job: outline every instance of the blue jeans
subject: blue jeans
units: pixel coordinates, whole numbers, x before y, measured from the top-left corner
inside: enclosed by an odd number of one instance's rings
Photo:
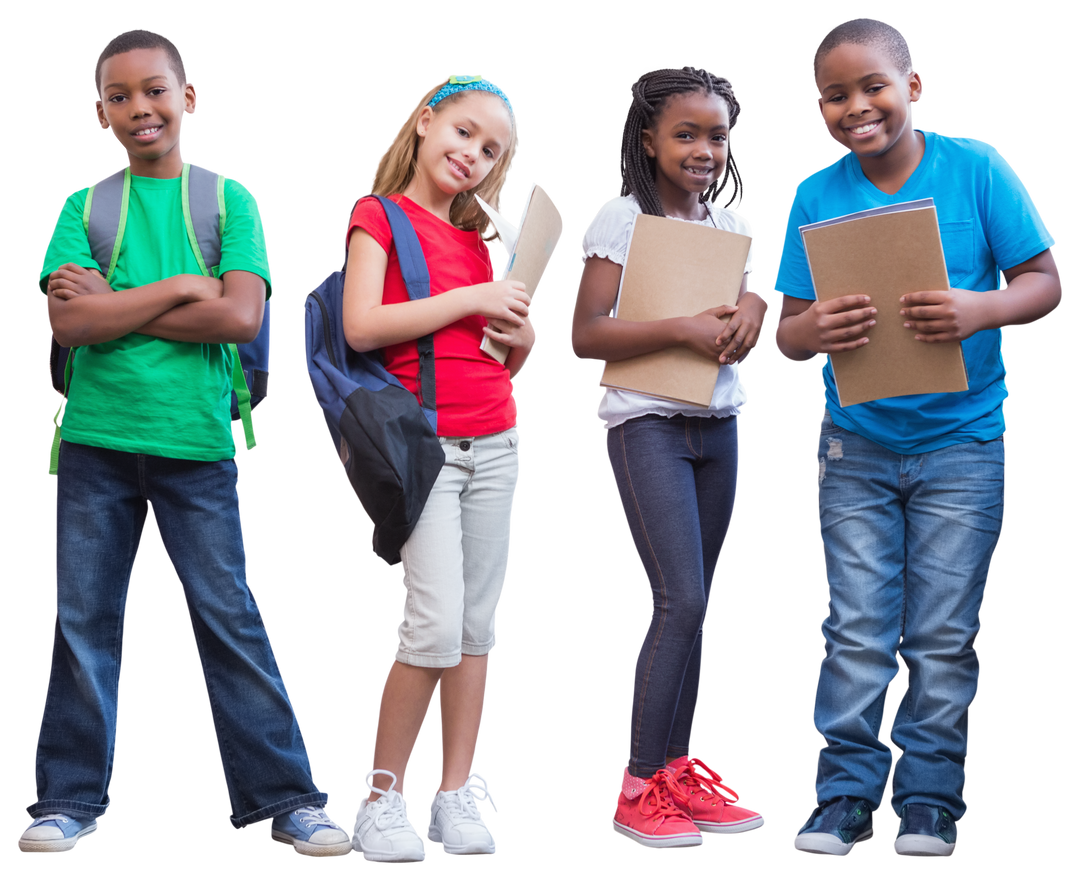
[[[881,803],[891,764],[891,752],[878,738],[887,688],[898,669],[897,652],[908,667],[909,685],[892,726],[892,740],[902,752],[894,773],[892,806],[898,814],[905,803],[924,803],[947,808],[958,819],[966,810],[962,795],[967,738],[967,711],[977,689],[978,664],[973,646],[988,568],[1000,531],[1003,508],[1004,453],[1002,440],[962,443],[919,455],[900,455],[833,424],[826,413],[819,448],[820,518],[830,589],[830,614],[822,626],[826,641],[816,700],[815,724],[828,743],[820,754],[817,783],[819,803],[840,796],[866,799],[875,807]]]
[[[637,662],[631,729],[630,774],[647,779],[666,764],[667,758],[687,755],[698,689],[703,626],[713,574],[731,517],[734,500],[738,459],[736,418],[645,415],[608,430],[608,450],[631,532],[653,591],[653,616]]]
[[[98,817],[107,808],[114,749],[124,610],[129,580],[149,501],[153,505],[163,542],[183,585],[209,695],[236,828],[307,804],[324,805],[327,797],[314,787],[303,741],[255,603],[247,585],[233,461],[203,462],[155,457],[64,442],[60,450],[57,515],[57,615],[51,675],[37,753],[38,802],[27,809],[33,817],[59,812],[80,818]]]

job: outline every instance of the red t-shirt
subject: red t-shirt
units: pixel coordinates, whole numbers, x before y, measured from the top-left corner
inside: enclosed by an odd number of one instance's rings
[[[436,403],[439,435],[449,437],[474,437],[503,431],[516,425],[516,410],[508,369],[479,349],[487,319],[479,315],[470,315],[434,332],[436,368]],[[390,198],[400,205],[412,223],[425,256],[430,278],[430,292],[433,297],[452,289],[493,281],[493,274],[488,251],[478,232],[457,229],[406,198],[399,195]],[[376,199],[371,197],[360,200],[351,218],[347,240],[358,227],[373,237],[389,255],[382,300],[385,305],[409,301],[386,213]],[[419,364],[415,340],[383,347],[384,365],[406,388],[417,395]]]

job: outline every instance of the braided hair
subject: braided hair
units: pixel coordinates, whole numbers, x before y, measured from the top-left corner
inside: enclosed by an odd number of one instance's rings
[[[654,126],[669,99],[676,95],[691,93],[715,94],[723,98],[728,107],[730,127],[734,127],[740,111],[740,106],[734,95],[730,82],[701,69],[686,67],[680,69],[663,69],[646,73],[632,87],[633,102],[628,112],[623,134],[621,160],[622,186],[620,196],[635,195],[644,214],[665,216],[655,181],[655,160],[646,154],[642,140],[642,132]],[[722,179],[713,182],[698,198],[702,203],[713,202],[730,179],[735,189],[725,207],[740,197],[743,189],[741,178],[729,147],[727,161]]]

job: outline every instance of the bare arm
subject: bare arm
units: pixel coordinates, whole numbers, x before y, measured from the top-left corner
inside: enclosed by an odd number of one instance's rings
[[[574,350],[578,357],[612,361],[622,360],[673,346],[684,346],[708,357],[719,359],[723,348],[717,342],[726,327],[720,317],[735,313],[737,308],[724,306],[705,311],[696,316],[643,322],[629,321],[611,317],[621,278],[622,267],[606,258],[590,257],[585,262],[573,320],[572,341]]]
[[[901,297],[901,314],[906,318],[904,327],[915,330],[915,339],[932,343],[966,339],[978,331],[1034,321],[1046,315],[1058,305],[1061,295],[1060,279],[1051,251],[1047,249],[1029,260],[1004,271],[1007,288],[993,291],[975,292],[960,289],[918,292]]]
[[[106,342],[137,330],[159,316],[180,305],[219,298],[222,292],[222,282],[196,275],[179,275],[147,285],[122,291],[114,291],[97,271],[68,263],[50,275],[47,288],[50,322],[57,341],[64,346],[78,346]]]
[[[137,329],[141,333],[177,341],[203,343],[246,343],[254,339],[261,328],[266,294],[265,279],[254,273],[241,270],[233,270],[225,273],[219,283],[223,291],[218,298],[177,306]]]
[[[346,341],[356,351],[364,352],[419,338],[468,316],[477,314],[515,326],[524,326],[528,313],[528,297],[521,283],[508,281],[492,282],[453,289],[422,300],[391,304],[382,304],[383,290],[388,260],[386,252],[365,230],[355,229],[351,235],[344,287],[344,311],[343,322]]]
[[[823,302],[793,297],[785,295],[776,336],[778,347],[785,356],[793,360],[807,360],[816,354],[849,351],[860,347],[870,342],[864,333],[875,324],[876,309],[870,306],[870,297],[862,295],[846,296]]]
[[[535,334],[530,320],[526,317],[523,326],[511,325],[497,319],[489,319],[489,323],[484,329],[485,335],[494,340],[510,347],[505,363],[506,368],[510,371],[510,376],[514,377],[520,370],[529,356],[535,340]]]

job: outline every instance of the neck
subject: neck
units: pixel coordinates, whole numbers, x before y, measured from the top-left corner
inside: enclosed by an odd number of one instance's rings
[[[454,197],[443,192],[429,180],[425,180],[420,174],[416,174],[411,182],[406,187],[402,194],[424,209],[450,224],[450,210]]]
[[[872,184],[886,194],[894,195],[901,189],[920,164],[925,151],[925,140],[922,133],[909,129],[904,136],[882,155],[869,157],[858,157],[862,172]]]
[[[665,215],[679,219],[696,221],[705,219],[708,215],[706,207],[700,200],[700,194],[696,192],[691,192],[669,185],[665,185],[663,181],[657,181],[657,187],[660,200]]]
[[[148,160],[129,155],[130,170],[133,175],[150,178],[165,179],[171,179],[181,177],[184,165],[178,147],[164,156],[152,160]]]

